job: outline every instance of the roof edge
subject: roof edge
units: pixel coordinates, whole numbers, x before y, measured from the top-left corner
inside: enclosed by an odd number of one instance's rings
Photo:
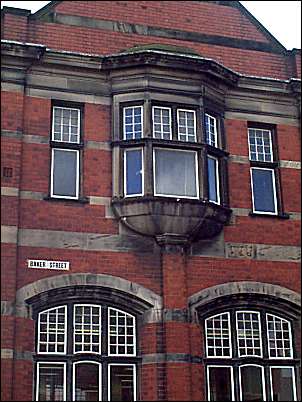
[[[256,17],[254,17],[252,13],[246,9],[240,1],[233,1],[235,7],[240,11],[257,27],[259,31],[265,35],[265,37],[274,43],[276,49],[278,49],[283,53],[287,53],[287,51],[286,47],[281,44],[272,34],[272,33],[261,24]]]

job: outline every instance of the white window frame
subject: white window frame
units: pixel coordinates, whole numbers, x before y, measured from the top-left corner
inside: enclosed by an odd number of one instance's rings
[[[79,155],[80,151],[76,149],[72,149],[60,148],[54,147],[53,149],[52,147],[51,160],[51,196],[52,198],[77,199],[79,198]],[[55,151],[74,152],[75,152],[77,156],[76,161],[77,161],[76,172],[76,195],[74,196],[62,195],[58,195],[54,194],[53,190],[54,188],[54,153]]]
[[[220,196],[220,188],[219,171],[219,162],[218,158],[215,157],[211,155],[207,155],[208,158],[211,159],[215,160],[216,164],[216,167],[215,171],[216,175],[216,191],[217,201],[211,200],[209,197],[209,201],[214,203],[218,205],[220,205],[221,201]]]
[[[243,401],[242,396],[242,387],[241,368],[243,367],[247,367],[247,366],[251,367],[252,366],[256,367],[260,367],[261,371],[262,385],[262,393],[263,401],[266,401],[266,394],[265,383],[264,368],[263,366],[256,364],[245,364],[239,366],[239,383],[240,397],[240,401]]]
[[[178,139],[179,141],[188,142],[195,142],[197,141],[196,132],[196,111],[193,109],[177,109],[177,123],[178,135]],[[186,124],[186,134],[182,134],[179,131],[180,124],[179,123],[180,118],[179,113],[180,112],[186,112],[193,113],[194,119],[193,117],[194,123],[194,139],[193,141],[189,141],[188,138],[189,134],[188,136],[187,130],[188,126]],[[183,136],[186,136],[186,140],[185,141],[180,139],[181,134]],[[187,123],[187,118],[186,121]]]
[[[136,335],[136,317],[133,315],[125,311],[111,307],[108,307],[108,314],[107,312],[108,320],[108,326],[107,330],[108,336],[108,356],[123,357],[121,356],[130,357],[136,356],[136,342],[137,344]],[[123,354],[115,353],[114,354],[110,352],[110,310],[114,311],[119,312],[126,315],[126,319],[128,315],[129,316],[133,319],[133,352],[132,354],[126,353]],[[127,350],[126,346],[127,344],[126,342],[125,346],[125,350]],[[118,333],[116,336],[118,337]],[[127,336],[125,333],[125,337]]]
[[[102,353],[102,309],[101,305],[87,304],[83,303],[85,304],[74,304],[73,307],[73,353],[76,354],[92,354],[101,355]],[[100,325],[99,338],[99,350],[98,352],[92,351],[82,351],[84,350],[79,351],[75,351],[75,347],[76,343],[75,340],[75,336],[78,335],[84,336],[85,335],[83,332],[80,334],[76,334],[75,327],[75,319],[76,307],[95,307],[99,309],[99,321]],[[91,332],[89,332],[89,336],[93,336]],[[89,346],[92,346],[91,342]]]
[[[271,130],[267,129],[262,129],[250,127],[249,129],[248,127],[248,137],[249,153],[249,157],[250,161],[256,162],[260,162],[269,163],[273,162],[273,156],[272,139],[272,135]],[[250,130],[259,131],[268,131],[269,133],[270,148],[270,152],[271,160],[269,161],[264,161],[266,160],[260,161],[262,160],[258,159],[258,154],[257,149],[256,147],[256,152],[253,153],[256,153],[257,159],[251,159],[251,151],[250,146],[252,145],[250,142]],[[257,148],[257,143],[255,145]],[[265,156],[265,153],[264,154]]]
[[[209,145],[216,147],[218,146],[218,140],[217,123],[217,118],[207,113],[205,113],[205,119],[209,118],[214,120],[214,134],[215,138],[214,145],[209,143],[208,140],[207,132],[204,133],[206,134],[206,143]],[[206,123],[205,125],[205,130],[206,131]]]
[[[198,156],[197,151],[190,150],[186,150],[174,148],[170,148],[154,147],[153,150],[153,180],[154,192],[154,196],[158,196],[174,198],[179,199],[199,199],[199,179],[198,174],[199,176],[198,161]],[[173,152],[180,152],[195,153],[195,176],[196,192],[196,196],[194,197],[191,196],[173,195],[157,193],[156,190],[156,173],[155,175],[156,169],[155,171],[156,165],[156,155],[155,157],[156,150],[163,150]]]
[[[292,334],[292,330],[290,321],[276,315],[268,313],[267,312],[265,316],[266,318],[266,325],[267,335],[268,349],[268,353],[269,359],[280,359],[287,360],[293,358],[293,349]],[[268,320],[268,316],[272,316],[272,317],[276,318],[282,322],[282,321],[286,321],[288,325],[289,329],[289,333],[290,351],[290,356],[286,357],[271,356],[271,353],[269,343],[270,339],[269,337]]]
[[[63,306],[58,306],[39,312],[38,317],[38,344],[37,353],[39,354],[50,355],[66,355],[67,345],[67,305],[61,305]],[[56,310],[60,308],[64,308],[64,317],[65,315],[64,322],[64,328],[65,326],[64,335],[64,351],[62,352],[56,352],[40,351],[40,320],[41,314],[45,314],[46,313],[51,312],[51,310]],[[49,326],[47,323],[47,340],[48,338],[49,330]],[[48,345],[48,342],[45,344]]]
[[[252,193],[252,200],[253,212],[259,214],[269,215],[273,215],[274,216],[278,214],[277,201],[276,189],[275,176],[275,172],[273,168],[251,167],[250,170],[251,187]],[[272,172],[273,195],[275,212],[259,211],[258,212],[255,208],[254,197],[253,178],[252,173],[253,170],[267,170]]]
[[[295,372],[295,368],[292,366],[270,366],[270,383],[271,399],[273,402],[273,382],[272,373],[272,369],[279,369],[277,368],[286,369],[291,369],[292,371],[292,383],[293,395],[294,401],[297,401],[297,392],[296,385]]]
[[[210,387],[210,380],[209,369],[212,368],[230,368],[231,370],[231,389],[232,401],[235,401],[234,385],[234,381],[233,366],[225,365],[220,365],[210,364],[212,365],[207,365],[207,391],[208,395],[207,400],[210,401],[211,401],[210,396],[211,398]]]
[[[125,198],[128,197],[130,198],[131,197],[143,196],[144,194],[144,152],[143,147],[138,147],[134,148],[125,148],[124,151],[124,194]],[[142,165],[141,169],[142,185],[142,191],[141,193],[133,194],[127,194],[127,180],[126,176],[127,170],[127,158],[126,156],[128,151],[136,151],[134,150],[139,151],[137,150],[141,151],[141,155]]]
[[[108,401],[112,400],[110,399],[111,387],[110,389],[111,376],[111,366],[132,366],[133,368],[133,378],[134,396],[134,401],[138,400],[137,399],[137,395],[136,388],[137,387],[136,380],[136,364],[128,363],[109,363],[108,366]]]
[[[72,367],[72,401],[76,401],[76,389],[75,384],[76,386],[76,365],[85,363],[88,364],[94,364],[99,366],[99,374],[98,378],[99,382],[99,401],[102,401],[102,364],[98,362],[91,360],[81,360],[79,361],[73,362]]]
[[[249,310],[236,310],[236,333],[237,345],[238,355],[240,358],[243,357],[256,357],[263,358],[263,354],[262,335],[261,337],[262,332],[261,325],[261,317],[260,312]],[[240,354],[239,340],[238,333],[238,314],[240,313],[248,313],[257,314],[258,318],[259,328],[260,351],[260,355],[254,355]],[[242,339],[247,339],[245,338],[239,338]]]
[[[129,109],[140,108],[141,110],[141,138],[145,137],[144,136],[144,110],[143,105],[134,105],[132,106],[127,106],[123,107],[123,139],[126,140],[137,139],[135,138],[135,134],[134,130],[133,133],[132,138],[126,138],[126,110]],[[134,124],[134,120],[132,124],[134,129],[135,122]],[[134,112],[132,113],[133,119],[134,119]]]
[[[80,117],[81,119],[80,109],[78,108],[65,107],[57,106],[53,106],[52,121],[52,141],[59,142],[61,142],[71,144],[79,144],[80,142],[80,132],[81,122]],[[60,140],[56,140],[54,139],[55,113],[55,109],[68,110],[73,110],[77,111],[78,115],[78,121],[77,134],[76,134],[78,139],[77,142],[66,141]],[[61,139],[62,137],[62,128],[63,126],[62,119],[60,124],[61,130]],[[71,134],[70,129],[71,125],[69,123],[69,139]]]
[[[233,354],[232,347],[231,327],[230,312],[223,312],[207,318],[205,321],[206,349],[206,354],[207,358],[220,359],[231,359]],[[228,319],[228,332],[229,346],[230,352],[229,356],[209,356],[208,337],[207,333],[208,331],[208,321],[216,318],[217,317],[221,316],[222,315],[227,315]],[[219,338],[222,339],[224,338]],[[215,347],[214,350],[215,352]]]
[[[156,109],[168,110],[169,112],[169,127],[170,125],[169,140],[173,140],[172,139],[172,112],[170,107],[156,106],[152,106],[152,137],[156,139],[161,139],[168,140],[163,138],[163,132],[161,129],[161,138],[159,138],[155,137],[155,127],[154,129],[155,124],[159,124],[160,123],[155,123],[154,112],[155,109],[158,108]],[[162,125],[162,121],[160,124],[162,130],[163,123]]]
[[[56,365],[63,366],[63,401],[66,401],[67,399],[66,374],[66,362],[45,361],[39,361],[38,363],[37,361],[36,374],[36,396],[35,400],[38,401],[39,401],[39,391],[40,373],[40,369],[39,371],[40,365]]]

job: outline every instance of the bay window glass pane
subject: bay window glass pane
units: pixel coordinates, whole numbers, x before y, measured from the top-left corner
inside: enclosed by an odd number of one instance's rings
[[[129,196],[130,195],[142,195],[143,191],[143,183],[142,160],[142,149],[132,149],[130,150],[126,150],[124,155],[125,159],[125,195]]]
[[[207,159],[208,173],[208,182],[209,200],[213,202],[218,203],[220,202],[219,198],[219,187],[218,166],[218,161],[217,159],[212,157],[208,157]]]
[[[248,365],[239,367],[240,377],[240,401],[265,401],[265,394],[263,380],[263,367],[250,365]]]
[[[251,168],[252,181],[253,201],[253,207],[255,212],[264,212],[269,213],[276,214],[276,205],[275,182],[274,171],[270,169]]]
[[[179,140],[184,141],[196,141],[196,130],[195,111],[192,111],[179,109],[177,110],[178,126],[178,136]]]
[[[65,371],[65,364],[39,363],[37,365],[38,374],[37,375],[37,401],[66,401],[65,378],[66,374]]]
[[[155,138],[164,139],[168,140],[171,139],[172,132],[171,123],[171,110],[170,108],[158,107],[153,107],[152,109],[153,127],[153,137]]]
[[[109,365],[110,374],[109,375],[109,400],[114,401],[132,401],[136,400],[135,389],[135,365],[115,365],[111,364],[113,365]]]
[[[294,369],[291,367],[271,367],[271,381],[272,401],[295,401],[296,399],[295,391],[294,376]]]
[[[135,106],[133,107],[125,107],[124,110],[124,133],[123,138],[126,139],[138,139],[142,137],[143,123],[143,107],[141,106]]]
[[[155,149],[154,152],[155,166],[154,170],[155,180],[155,195],[161,195],[194,198],[198,198],[197,181],[197,169],[196,152],[159,149]]]
[[[79,151],[58,149],[52,149],[52,196],[63,197],[78,198],[78,187]]]
[[[215,147],[217,146],[217,127],[216,118],[213,117],[207,114],[205,114],[205,122],[206,140],[207,144],[211,145]]]
[[[209,366],[208,369],[208,383],[209,401],[233,401],[233,387],[232,368],[224,366],[217,367]]]
[[[101,400],[100,393],[100,372],[99,374],[100,367],[98,364],[85,362],[86,363],[78,363],[74,365],[74,376],[75,374],[74,383],[74,401],[97,401]]]

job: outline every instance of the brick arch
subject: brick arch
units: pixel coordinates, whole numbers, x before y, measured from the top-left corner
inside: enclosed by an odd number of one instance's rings
[[[197,309],[201,309],[209,304],[229,296],[244,295],[255,295],[272,298],[286,304],[291,305],[295,308],[301,307],[301,296],[296,292],[287,288],[278,285],[267,283],[247,281],[241,281],[239,282],[228,282],[204,289],[190,296],[188,300],[188,304],[190,311],[193,317]]]
[[[43,293],[66,288],[73,288],[86,286],[91,288],[93,287],[97,288],[110,289],[125,294],[142,302],[145,306],[151,310],[160,310],[162,307],[162,298],[154,292],[139,284],[127,280],[120,277],[102,274],[81,273],[79,274],[68,274],[60,275],[44,278],[24,286],[17,291],[16,296],[16,315],[25,316],[23,315],[31,316],[30,307],[27,302],[30,299],[37,297]]]

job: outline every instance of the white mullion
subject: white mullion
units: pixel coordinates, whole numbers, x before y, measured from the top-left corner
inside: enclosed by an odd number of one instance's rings
[[[281,333],[282,349],[282,357],[284,358],[286,357],[285,354],[284,337],[283,324],[283,320],[280,320]]]
[[[46,351],[48,354],[49,350],[49,318],[50,320],[49,314],[49,310],[47,313],[47,329],[46,344]]]
[[[135,118],[134,107],[132,107],[132,139],[136,138],[135,137]]]
[[[277,334],[276,323],[275,316],[273,317],[274,327],[274,342],[275,344],[276,358],[280,357],[278,355],[277,340]]]
[[[68,134],[69,142],[71,142],[71,111],[69,108],[69,117],[68,130]]]
[[[63,113],[64,115],[63,110],[63,108],[61,108],[61,126],[60,128],[61,136],[60,140],[62,143],[63,139]]]
[[[55,345],[55,353],[57,353],[58,349],[58,309],[56,309],[55,314],[55,329],[54,333]]]
[[[267,130],[269,131],[269,135],[270,149],[270,162],[272,162],[274,158],[273,157],[272,141],[272,139],[271,130]]]
[[[160,109],[160,127],[161,133],[160,131],[161,137],[162,140],[164,138],[163,127],[163,109]]]

